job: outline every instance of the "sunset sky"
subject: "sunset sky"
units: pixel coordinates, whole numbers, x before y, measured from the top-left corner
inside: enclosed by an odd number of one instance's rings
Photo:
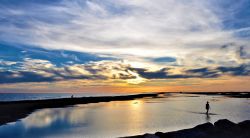
[[[0,92],[119,92],[148,92],[169,91],[173,92],[186,91],[250,91],[250,0],[245,0],[0,0]]]

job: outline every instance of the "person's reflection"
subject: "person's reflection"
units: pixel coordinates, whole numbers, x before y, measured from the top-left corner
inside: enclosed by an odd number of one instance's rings
[[[210,122],[210,118],[211,119],[209,114],[206,114],[206,121],[209,122]]]

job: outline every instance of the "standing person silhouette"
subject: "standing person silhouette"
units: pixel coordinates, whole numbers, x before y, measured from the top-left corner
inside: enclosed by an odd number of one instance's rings
[[[207,116],[210,108],[209,102],[207,101],[206,106],[206,110],[207,110],[206,112]]]

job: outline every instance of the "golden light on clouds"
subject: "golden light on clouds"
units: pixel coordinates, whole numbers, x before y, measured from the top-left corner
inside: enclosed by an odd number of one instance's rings
[[[129,70],[127,71],[134,76],[136,77],[134,79],[130,79],[126,80],[128,84],[138,84],[142,83],[146,81],[147,80],[139,76],[140,75]]]
[[[5,8],[0,9],[0,17],[5,17],[0,23],[0,34],[0,92],[108,92],[143,92],[168,91],[250,91],[250,87],[247,83],[250,75],[250,34],[249,15],[246,14],[249,9],[247,0],[235,3],[225,6],[226,0],[221,2],[214,0],[207,1],[197,0],[182,1],[168,0],[105,0],[99,1],[91,0],[50,1],[42,2],[33,0],[22,2],[0,2],[0,6]]]
[[[158,80],[146,80],[142,82],[141,79],[133,79],[134,83],[126,82],[129,80],[115,80],[97,81],[93,80],[67,81],[48,83],[29,83],[9,84],[5,84],[0,86],[1,92],[5,92],[5,90],[12,90],[16,92],[63,92],[67,93],[72,92],[89,92],[112,93],[127,93],[150,92],[173,92],[198,91],[226,91],[224,90],[233,91],[246,91],[249,89],[249,85],[248,81],[250,81],[250,77],[235,77],[225,76],[225,77],[213,79],[201,79],[197,78],[183,79],[176,79],[164,80],[166,79]]]

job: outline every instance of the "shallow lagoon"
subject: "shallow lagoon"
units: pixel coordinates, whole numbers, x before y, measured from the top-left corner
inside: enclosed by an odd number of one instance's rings
[[[230,98],[222,96],[214,96],[187,94],[167,94],[157,98],[149,98],[127,101],[118,101],[103,103],[98,103],[81,105],[77,105],[72,107],[37,110],[25,118],[17,122],[11,123],[0,127],[0,137],[41,137],[109,137],[114,137],[134,135],[142,134],[151,132],[152,133],[159,131],[165,132],[187,128],[189,128],[202,123],[208,122],[214,122],[220,119],[226,118],[237,123],[244,120],[250,120],[250,100],[246,98]],[[208,116],[204,114],[206,101],[210,101],[211,109],[211,114]]]

